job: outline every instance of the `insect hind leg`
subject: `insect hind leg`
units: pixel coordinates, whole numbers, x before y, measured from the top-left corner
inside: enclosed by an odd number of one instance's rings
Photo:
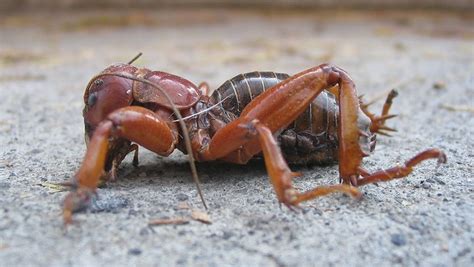
[[[262,148],[266,167],[279,202],[284,204],[289,207],[296,206],[300,203],[318,197],[337,192],[344,193],[355,198],[361,197],[361,193],[357,188],[344,184],[340,184],[323,186],[319,186],[305,192],[299,192],[293,187],[292,182],[293,177],[301,176],[300,174],[291,171],[288,166],[278,145],[269,128],[265,126],[257,120],[253,120],[250,125],[250,126],[255,128],[255,134],[258,135],[258,139]]]
[[[445,154],[441,151],[437,149],[428,149],[418,154],[404,163],[402,166],[398,166],[383,170],[377,171],[371,174],[367,173],[363,175],[363,177],[358,180],[357,183],[358,186],[385,181],[389,181],[395,179],[402,178],[408,176],[412,172],[414,167],[422,162],[426,160],[433,159],[438,159],[438,165],[447,162],[447,158]]]

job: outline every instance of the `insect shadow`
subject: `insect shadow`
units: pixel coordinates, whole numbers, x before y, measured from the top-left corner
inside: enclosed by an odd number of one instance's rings
[[[170,187],[180,185],[192,186],[191,172],[186,157],[180,153],[173,157],[161,157],[147,152],[145,156],[145,160],[140,162],[139,167],[133,167],[130,160],[124,161],[119,169],[117,181],[105,183],[102,187],[112,188],[123,185],[136,188],[153,184],[157,184]],[[242,182],[255,183],[263,180],[269,182],[269,187],[271,186],[268,177],[264,162],[262,158],[254,158],[244,165],[233,164],[221,161],[205,162],[196,162],[198,173],[203,184],[226,184],[231,185]],[[328,176],[336,175],[336,166],[332,165],[318,166],[310,164],[306,165],[297,164],[290,166],[292,170],[303,173],[300,179],[317,179],[322,178],[329,172]]]

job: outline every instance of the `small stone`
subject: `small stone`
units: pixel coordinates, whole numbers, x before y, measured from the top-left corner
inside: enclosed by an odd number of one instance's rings
[[[29,152],[31,154],[37,154],[42,152],[42,150],[40,149],[34,149]]]
[[[226,240],[230,239],[233,235],[233,234],[232,232],[224,231],[223,234],[222,238],[225,240]]]
[[[431,187],[431,185],[427,183],[424,183],[420,186],[424,189],[430,189]]]
[[[471,252],[471,249],[470,248],[466,248],[462,250],[458,253],[458,257],[462,257],[466,255],[470,252]]]
[[[139,232],[139,235],[142,236],[146,236],[150,234],[150,229],[147,227],[142,228]]]
[[[444,243],[440,246],[440,247],[442,251],[447,252],[449,251],[449,247],[448,244]]]
[[[447,88],[446,87],[446,83],[443,81],[435,81],[433,84],[433,88],[438,90],[443,89]]]
[[[404,246],[406,243],[406,239],[404,235],[402,234],[392,234],[391,237],[391,241],[394,245],[399,246]]]
[[[128,254],[131,255],[140,255],[142,252],[142,250],[138,248],[131,248],[133,249],[129,249]]]
[[[129,203],[128,199],[119,196],[115,196],[111,194],[102,194],[101,193],[100,198],[93,198],[92,203],[90,209],[90,211],[94,213],[101,212],[107,212],[116,213],[123,208],[128,207]]]
[[[9,189],[10,188],[10,184],[7,182],[0,182],[0,189]]]
[[[411,229],[416,230],[421,230],[422,228],[422,226],[418,223],[410,223],[409,226]]]
[[[434,177],[434,179],[438,184],[442,185],[446,185],[446,183],[442,180],[437,177]]]
[[[313,210],[313,214],[321,216],[323,215],[323,213],[320,209],[314,208]]]
[[[179,193],[176,195],[176,199],[179,201],[184,201],[188,200],[189,197],[187,197],[189,196],[183,193]]]

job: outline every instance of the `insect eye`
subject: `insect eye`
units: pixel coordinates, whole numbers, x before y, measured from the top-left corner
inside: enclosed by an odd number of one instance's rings
[[[88,106],[92,106],[96,103],[97,99],[97,95],[95,93],[91,93],[88,98],[88,103],[87,101]]]
[[[94,81],[94,85],[97,86],[101,86],[102,85],[104,81],[101,79],[97,79]]]

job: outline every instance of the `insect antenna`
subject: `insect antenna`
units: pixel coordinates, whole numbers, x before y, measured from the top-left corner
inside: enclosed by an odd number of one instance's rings
[[[135,57],[130,60],[127,64],[130,65],[134,62],[140,57],[141,57],[143,53],[141,52],[139,52]]]
[[[215,104],[205,109],[193,114],[182,118],[184,120],[186,120],[199,115],[200,114],[207,112],[211,110],[222,103],[223,102],[232,96],[233,95],[230,95]],[[179,119],[178,120],[174,120],[171,122],[178,122],[179,120]]]
[[[173,111],[178,119],[178,122],[182,130],[185,143],[186,150],[188,155],[188,159],[190,166],[193,180],[196,185],[197,190],[203,205],[207,209],[208,209],[201,190],[200,181],[198,176],[194,158],[190,139],[188,130],[184,122],[184,120],[181,114],[173,102],[170,97],[161,87],[154,83],[150,81],[143,78],[136,77],[128,75],[124,73],[101,73],[92,78],[89,83],[87,87],[88,88],[91,86],[92,82],[99,78],[103,76],[114,76],[123,78],[147,84],[160,91],[167,99]]]

